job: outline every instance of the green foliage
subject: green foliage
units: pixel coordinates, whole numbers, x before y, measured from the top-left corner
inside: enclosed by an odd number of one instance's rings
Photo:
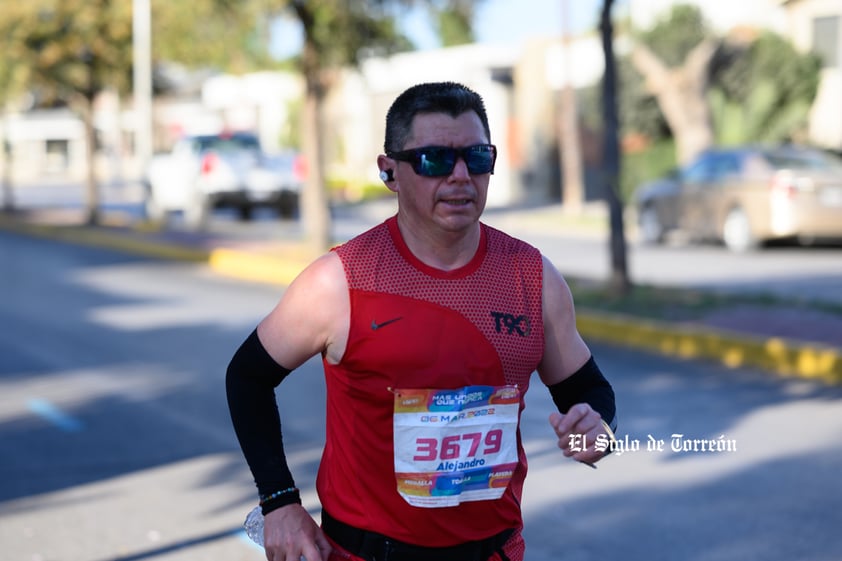
[[[398,0],[390,2],[379,0],[359,0],[351,3],[346,0],[293,0],[288,2],[279,2],[281,8],[287,4],[297,20],[301,23],[305,38],[305,48],[299,61],[305,75],[309,75],[312,68],[326,69],[359,62],[362,57],[370,53],[384,54],[411,49],[411,42],[400,33],[389,9],[402,2]]]
[[[712,313],[737,308],[754,308],[760,310],[766,308],[785,307],[810,313],[830,314],[842,317],[842,307],[838,304],[815,300],[808,297],[791,297],[768,294],[744,293],[727,294],[703,289],[679,288],[639,284],[625,297],[619,298],[614,295],[610,288],[592,281],[567,277],[577,307],[585,310],[611,312],[659,320],[684,321],[697,321]]]
[[[796,138],[803,127],[818,87],[820,64],[815,55],[798,53],[788,40],[771,32],[765,32],[748,44],[722,44],[711,67],[711,85],[709,97],[717,143],[732,145],[755,142],[773,143]],[[650,30],[640,33],[639,37],[669,66],[675,67],[681,64],[692,49],[710,33],[698,8],[694,6],[677,5]],[[656,102],[644,89],[642,80],[630,63],[621,64],[621,103],[624,131],[642,133],[653,140],[669,137],[669,133]]]
[[[644,87],[644,82],[629,60],[627,58],[618,61],[619,100],[621,127],[623,131],[631,133],[639,133],[651,139],[663,139],[671,137],[669,127],[661,111],[657,101]]]
[[[443,2],[432,2],[429,7],[435,27],[441,41],[442,46],[446,47],[472,43],[475,39],[472,27],[476,2],[472,0],[447,0]]]
[[[806,122],[809,110],[817,91],[820,74],[820,62],[815,55],[798,53],[786,39],[767,31],[747,46],[725,46],[717,59],[710,98],[718,144],[734,145],[751,142],[772,143],[797,139]]]
[[[331,200],[336,203],[348,204],[352,204],[392,197],[395,195],[385,187],[382,182],[373,182],[342,176],[331,176],[326,181]]]
[[[645,44],[669,67],[676,67],[682,64],[691,50],[711,33],[699,8],[694,5],[679,4],[673,6],[669,12],[658,20],[653,28],[639,33],[639,39]]]
[[[699,8],[693,5],[676,5],[655,23],[653,29],[636,32],[636,39],[647,45],[667,66],[676,67],[682,64],[691,50],[699,44],[710,32]],[[671,133],[657,101],[646,89],[643,79],[628,57],[618,59],[619,102],[621,127],[624,134],[641,134],[655,142],[671,138]],[[588,112],[599,112],[599,103],[590,100]]]
[[[6,89],[8,94],[21,93],[26,87],[33,88],[42,96],[49,99],[58,98],[71,101],[80,97],[90,101],[97,92],[109,87],[124,91],[130,86],[131,22],[130,3],[114,0],[33,0],[9,5],[0,19],[0,33],[5,38],[6,48],[1,74],[3,83],[0,87]]]
[[[647,91],[643,78],[631,62],[627,56],[617,59],[617,66],[620,120],[620,127],[625,135],[640,134],[656,143],[670,139],[672,135],[656,99]],[[709,31],[698,7],[687,5],[676,5],[659,20],[651,30],[636,32],[637,39],[645,44],[669,66],[679,66],[693,48],[701,42]],[[582,102],[583,119],[589,127],[596,129],[601,128],[602,115],[600,85],[583,90]]]
[[[301,100],[297,99],[288,102],[286,108],[287,119],[284,126],[279,135],[278,141],[280,146],[301,150],[301,133],[303,104]]]
[[[268,20],[262,18],[261,3],[250,0],[193,0],[187,1],[151,0],[153,45],[153,60],[179,63],[190,68],[209,68],[237,74],[268,67],[271,63],[268,46]]]
[[[5,57],[0,63],[0,94],[10,96],[34,89],[42,97],[68,102],[80,95],[88,99],[105,88],[113,88],[125,93],[131,88],[132,54],[132,2],[125,0],[30,0],[6,6],[0,15],[0,35],[3,39]],[[267,30],[261,27],[257,1],[193,0],[189,2],[172,2],[168,0],[151,0],[153,60],[177,62],[189,67],[205,67],[234,72],[258,69],[269,64]]]
[[[28,77],[28,68],[22,62],[25,56],[20,34],[25,29],[23,25],[25,18],[20,5],[14,5],[6,9],[6,17],[0,21],[0,48],[4,54],[0,59],[0,108],[6,102],[24,90]]]
[[[309,19],[302,19],[324,67],[330,67],[354,62],[365,52],[385,53],[411,49],[411,43],[399,31],[393,18],[386,11],[404,2],[325,0],[292,1],[288,0],[193,0],[189,1],[151,0],[153,61],[177,63],[189,68],[204,68],[233,73],[240,73],[279,66],[269,55],[269,21],[280,14],[296,15],[292,8],[304,9]],[[9,99],[35,87],[41,97],[65,101],[80,94],[88,98],[106,87],[125,92],[131,87],[132,49],[132,3],[128,0],[28,0],[8,4],[0,14],[0,43],[4,48],[4,56],[0,62],[0,97]]]
[[[632,200],[635,190],[643,184],[665,175],[677,166],[674,144],[672,140],[662,140],[649,145],[645,149],[637,151],[625,151],[622,160],[621,183],[621,198],[626,203]]]

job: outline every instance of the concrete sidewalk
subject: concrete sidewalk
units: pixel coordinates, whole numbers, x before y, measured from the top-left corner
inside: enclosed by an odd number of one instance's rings
[[[713,313],[692,322],[658,321],[579,308],[577,314],[579,329],[585,339],[629,346],[684,358],[713,360],[730,367],[756,367],[780,375],[823,380],[832,383],[842,383],[842,317],[834,314],[806,313],[778,306],[759,309],[749,308]],[[291,236],[263,240],[245,239],[219,232],[192,232],[176,229],[159,229],[119,214],[107,214],[99,227],[83,226],[78,210],[42,210],[0,216],[0,230],[80,244],[86,244],[151,257],[204,263],[218,274],[253,282],[287,285],[317,255]],[[569,227],[576,229],[575,235],[602,235],[596,222],[586,219]],[[391,211],[389,205],[374,208],[364,222],[376,223]],[[530,212],[530,223],[535,227],[541,227],[541,213]],[[797,339],[785,329],[797,323]]]

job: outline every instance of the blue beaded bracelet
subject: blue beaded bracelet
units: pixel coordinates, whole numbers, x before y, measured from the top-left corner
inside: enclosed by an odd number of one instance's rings
[[[287,494],[298,493],[300,490],[296,487],[289,487],[289,488],[282,490],[274,492],[268,495],[263,495],[259,496],[259,504],[262,505],[267,502]]]

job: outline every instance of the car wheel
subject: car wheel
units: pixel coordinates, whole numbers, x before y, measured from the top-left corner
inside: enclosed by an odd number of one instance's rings
[[[663,242],[665,234],[665,230],[657,213],[656,209],[652,206],[646,206],[641,210],[639,218],[639,229],[642,242],[646,244],[658,244]]]
[[[747,216],[743,210],[739,208],[735,208],[729,212],[723,224],[722,239],[727,248],[735,252],[744,252],[753,249],[757,246],[757,242],[752,231],[750,223]]]
[[[237,208],[239,219],[243,221],[248,221],[252,219],[253,213],[253,209],[251,205],[244,204]]]
[[[299,197],[297,193],[286,191],[281,194],[278,206],[278,211],[282,219],[290,219],[295,218],[298,212]]]

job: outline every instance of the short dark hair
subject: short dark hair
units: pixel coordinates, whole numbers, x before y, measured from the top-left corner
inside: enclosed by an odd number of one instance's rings
[[[453,82],[421,83],[411,87],[397,97],[387,112],[384,148],[386,154],[403,150],[410,135],[413,119],[417,114],[432,113],[445,113],[455,118],[467,111],[474,111],[480,119],[488,142],[491,142],[488,120],[483,100],[479,94],[464,85]]]

